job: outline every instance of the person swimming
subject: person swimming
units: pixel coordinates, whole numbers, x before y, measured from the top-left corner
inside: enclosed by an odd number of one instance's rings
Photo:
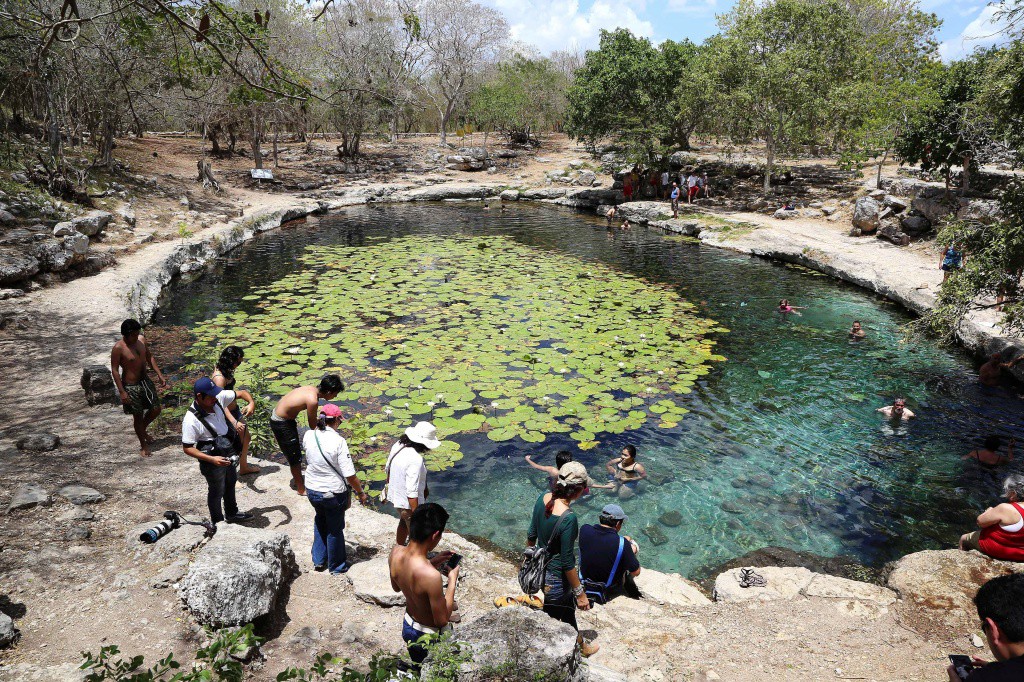
[[[852,328],[849,332],[849,340],[854,343],[862,341],[866,338],[866,334],[861,325],[859,320],[853,322]]]
[[[897,397],[894,401],[893,405],[879,408],[876,411],[881,413],[889,419],[895,421],[906,421],[916,416],[913,412],[906,408],[906,404],[905,399]]]
[[[804,307],[798,307],[790,305],[788,299],[782,299],[779,304],[777,311],[781,314],[785,315],[789,314],[801,315],[798,311],[806,308]]]
[[[526,455],[523,459],[533,468],[545,472],[551,478],[550,482],[552,489],[557,480],[561,467],[565,464],[574,460],[573,454],[567,450],[562,450],[556,453],[555,460],[556,465],[554,467],[537,463],[532,459],[531,455]],[[612,484],[607,484],[603,485],[588,476],[588,488],[595,489],[612,489],[616,486]]]
[[[1013,462],[1014,446],[1016,442],[1014,438],[1010,438],[1007,445],[1007,450],[1005,455],[998,452],[1002,444],[1002,439],[996,435],[991,435],[984,440],[982,448],[974,450],[961,458],[965,460],[974,459],[982,466],[986,468],[993,469],[1003,464]]]
[[[609,460],[606,464],[607,471],[613,478],[620,482],[629,482],[636,481],[647,478],[646,468],[636,460],[636,448],[632,445],[626,445],[623,449],[620,457]]]

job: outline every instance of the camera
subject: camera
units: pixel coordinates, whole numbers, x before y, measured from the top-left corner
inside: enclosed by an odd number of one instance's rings
[[[180,527],[181,523],[181,518],[175,511],[165,511],[163,520],[140,534],[139,538],[141,542],[148,544],[156,543],[159,539],[174,529]]]
[[[228,458],[231,464],[231,466],[238,466],[240,460],[240,456],[236,454],[229,457]]]

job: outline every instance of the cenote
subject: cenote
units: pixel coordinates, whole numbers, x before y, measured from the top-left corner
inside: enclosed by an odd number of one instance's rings
[[[364,206],[261,236],[213,265],[201,278],[169,291],[156,322],[193,328],[201,344],[242,343],[278,389],[337,370],[351,387],[343,401],[363,412],[360,452],[371,479],[377,479],[384,450],[410,421],[433,418],[450,444],[431,461],[430,496],[450,509],[453,528],[512,550],[522,547],[533,502],[548,480],[522,460],[531,452],[550,465],[557,449],[570,448],[598,480],[605,480],[604,463],[631,442],[652,476],[646,487],[621,503],[629,517],[625,531],[641,542],[644,565],[689,576],[760,547],[782,546],[826,556],[846,555],[872,567],[920,549],[949,547],[999,493],[999,478],[960,458],[989,433],[1014,435],[1024,413],[1019,400],[1008,391],[980,389],[969,356],[922,341],[902,342],[901,326],[911,318],[893,303],[815,273],[666,236],[657,230],[607,231],[603,222],[566,209],[524,204],[484,211],[481,204]],[[874,410],[902,394],[919,418],[894,430]],[[592,522],[613,493],[598,489],[576,506],[583,522]],[[869,340],[852,346],[845,333],[854,319],[862,320]],[[807,309],[785,320],[773,311],[781,297]]]

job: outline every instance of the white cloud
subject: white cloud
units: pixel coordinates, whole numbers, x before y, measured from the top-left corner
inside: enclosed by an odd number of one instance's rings
[[[718,9],[718,0],[668,0],[667,9],[673,12],[681,12],[691,16],[708,16],[713,15]]]
[[[636,7],[624,7],[618,2],[607,0],[596,0],[588,7],[581,7],[579,0],[483,0],[485,4],[495,7],[504,14],[509,22],[514,39],[537,47],[544,53],[576,47],[585,49],[597,47],[600,29],[610,30],[625,28],[640,36],[651,37],[654,33],[653,24],[637,16],[637,10],[643,11],[646,2],[634,3]]]
[[[975,17],[961,32],[956,38],[942,42],[939,47],[939,52],[943,61],[947,62],[964,57],[978,47],[988,47],[1008,40],[1005,21],[995,16],[1001,7],[992,5],[986,5],[980,9]]]

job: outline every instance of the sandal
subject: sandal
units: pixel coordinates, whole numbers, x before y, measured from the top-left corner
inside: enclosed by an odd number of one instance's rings
[[[495,597],[494,604],[497,608],[501,608],[513,606],[518,606],[519,603],[514,597],[506,596]]]
[[[528,595],[524,594],[513,598],[518,604],[535,609],[543,609],[543,600],[539,597],[535,595]]]

